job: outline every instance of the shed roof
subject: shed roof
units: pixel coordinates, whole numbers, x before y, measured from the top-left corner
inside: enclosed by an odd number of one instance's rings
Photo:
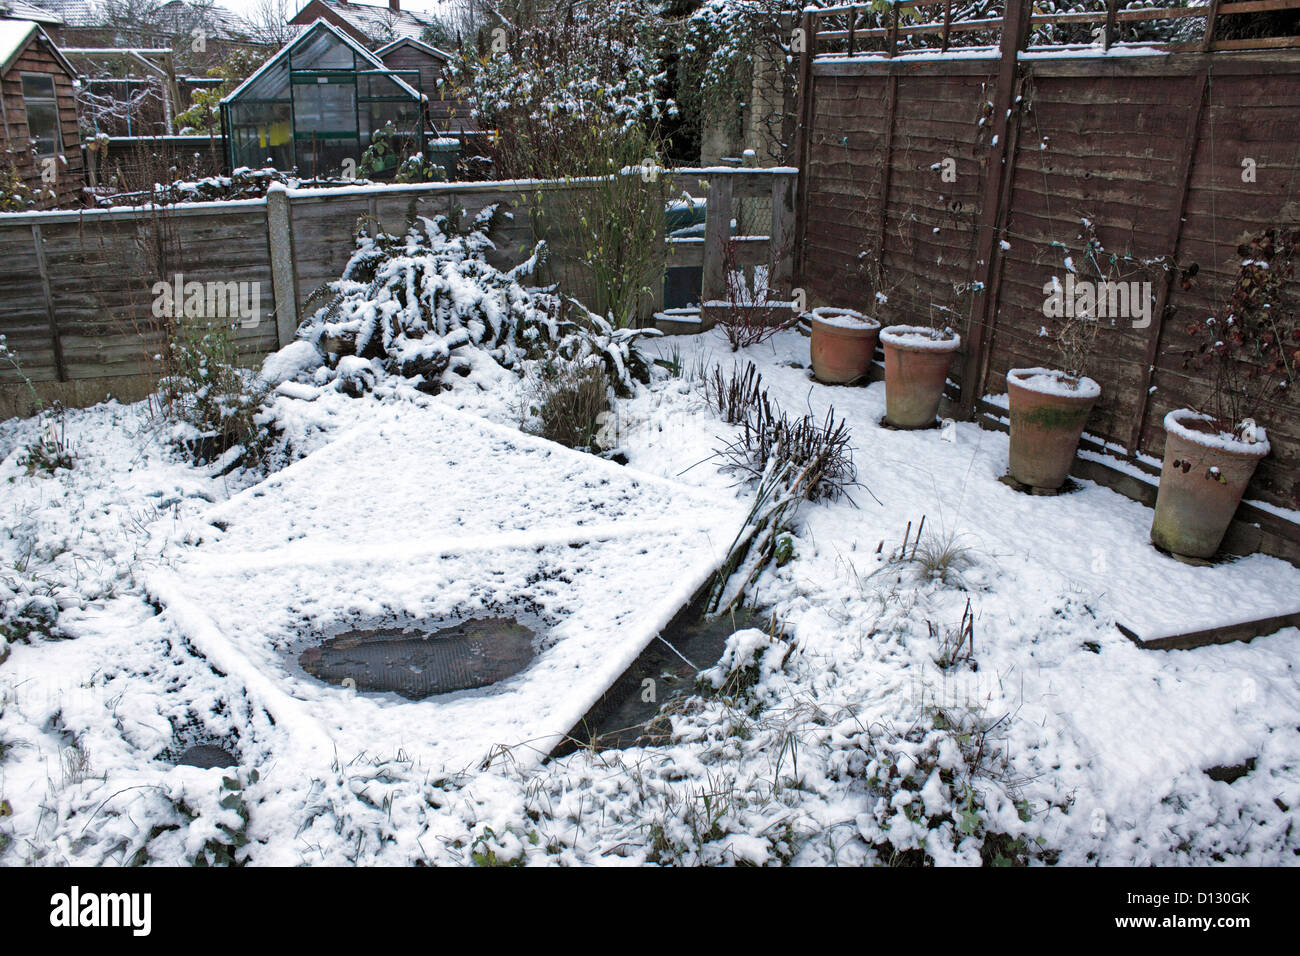
[[[451,55],[418,39],[407,37],[401,37],[375,50],[375,55],[382,59],[386,54],[399,47],[406,46],[419,50],[446,62],[451,60]]]
[[[69,76],[76,77],[77,71],[52,41],[39,24],[26,20],[0,20],[0,75],[6,73],[29,43],[33,36],[53,55]]]

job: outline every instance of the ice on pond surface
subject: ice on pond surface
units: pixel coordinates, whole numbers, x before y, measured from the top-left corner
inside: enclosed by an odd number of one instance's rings
[[[308,673],[328,683],[354,687],[358,691],[390,691],[413,700],[450,692],[487,686],[508,678],[525,668],[535,656],[535,632],[512,618],[495,617],[475,619],[430,632],[412,628],[386,628],[348,631],[303,651],[298,661]]]

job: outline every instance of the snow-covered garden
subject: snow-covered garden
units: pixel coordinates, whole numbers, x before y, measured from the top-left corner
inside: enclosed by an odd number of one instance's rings
[[[885,384],[840,388],[813,381],[807,337],[792,327],[733,353],[722,330],[672,338],[616,329],[530,278],[545,249],[509,273],[487,265],[489,212],[472,223],[421,220],[408,235],[368,237],[295,342],[269,357],[256,377],[221,366],[219,339],[181,345],[159,394],[137,405],[105,404],[1,424],[0,862],[34,864],[912,864],[1293,862],[1300,846],[1291,811],[1300,801],[1300,634],[1293,628],[1254,641],[1165,653],[1136,647],[1115,624],[1150,635],[1290,612],[1300,569],[1263,555],[1193,567],[1150,546],[1151,510],[1089,481],[1056,498],[1022,494],[1006,485],[1007,436],[962,421],[919,431],[884,427]],[[315,676],[302,652],[353,628],[438,628],[506,614],[531,627],[534,657],[519,671],[491,685],[418,699]],[[737,627],[716,660],[695,660],[696,685],[674,693],[659,672],[637,673],[641,652],[700,595],[729,617],[750,606],[765,627]],[[609,750],[585,739],[547,758],[625,671],[662,704],[642,745]]]

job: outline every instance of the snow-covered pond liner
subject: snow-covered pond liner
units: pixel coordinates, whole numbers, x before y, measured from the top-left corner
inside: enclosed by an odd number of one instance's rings
[[[296,759],[315,764],[368,748],[379,738],[431,766],[465,769],[504,745],[522,762],[539,760],[571,729],[675,615],[712,577],[745,518],[748,506],[731,492],[698,488],[628,469],[444,407],[429,407],[347,435],[210,511],[211,535],[184,564],[154,573],[148,588],[196,652],[237,681],[287,736]],[[298,661],[310,642],[354,628],[399,630],[414,621],[443,623],[492,618],[539,620],[530,664],[494,684],[415,700],[321,681]]]

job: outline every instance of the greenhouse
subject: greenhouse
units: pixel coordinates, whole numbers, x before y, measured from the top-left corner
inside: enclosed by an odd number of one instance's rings
[[[296,169],[305,176],[339,174],[348,159],[359,164],[374,132],[391,122],[399,137],[418,150],[424,134],[424,110],[418,70],[394,70],[326,21],[317,20],[221,101],[222,121],[226,132],[227,158],[231,168],[272,166],[283,170]]]

